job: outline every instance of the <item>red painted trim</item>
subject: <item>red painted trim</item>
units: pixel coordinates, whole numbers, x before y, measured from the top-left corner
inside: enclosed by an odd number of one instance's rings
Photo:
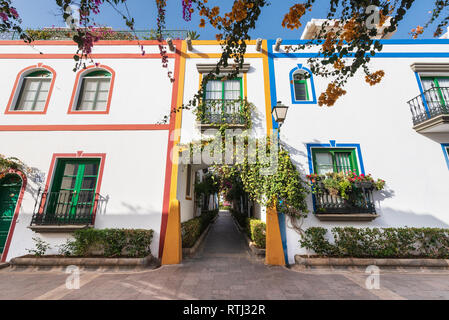
[[[160,238],[159,247],[159,258],[161,258],[163,254],[167,225],[170,201],[171,178],[172,172],[172,166],[173,166],[171,154],[174,146],[174,133],[176,122],[176,114],[171,113],[169,129],[168,145],[167,150],[166,171],[165,175],[164,196],[162,213],[161,224]],[[171,105],[173,109],[177,108],[177,102],[179,86],[180,62],[180,50],[176,50],[175,66],[174,71],[174,77],[176,80],[173,86],[172,95],[172,101]],[[176,47],[180,49],[181,41],[177,40],[179,41],[174,41]]]
[[[39,63],[39,64],[32,66],[26,68],[20,71],[16,78],[13,89],[8,102],[5,112],[5,114],[18,114],[22,115],[27,114],[46,114],[49,104],[55,83],[56,77],[57,76],[56,71],[52,68],[46,65]],[[12,106],[12,102],[18,93],[19,88],[18,88],[20,81],[25,73],[34,69],[43,69],[47,70],[52,73],[52,79],[47,99],[45,106],[43,111],[18,111],[10,110]]]
[[[92,125],[0,125],[0,132],[9,131],[15,132],[20,131],[148,131],[169,130],[171,126],[163,124],[128,124],[106,125],[98,125],[94,124]]]
[[[158,45],[161,43],[157,40],[138,40],[140,41],[134,40],[101,40],[93,44],[96,45],[107,45],[105,46],[114,45],[120,46],[133,45]],[[35,40],[31,45],[49,45],[53,46],[60,45],[69,45],[78,46],[74,41],[70,40]],[[18,45],[29,46],[30,44],[25,43],[23,40],[6,40],[0,42],[0,46],[14,45]],[[162,45],[166,45],[166,41],[162,41]],[[180,42],[177,40],[173,42]]]
[[[73,60],[74,54],[25,54],[15,53],[13,54],[0,54],[0,59],[69,59]],[[93,54],[89,55],[89,58],[96,59],[157,59],[162,57],[159,53],[148,53],[144,55],[140,54]],[[167,54],[167,58],[175,58],[175,54]]]
[[[105,65],[100,65],[96,66],[90,66],[78,72],[76,77],[75,84],[73,89],[69,107],[67,114],[109,114],[112,98],[115,80],[115,71],[111,68]],[[79,95],[77,95],[78,88],[80,87],[80,83],[83,75],[93,70],[92,69],[96,69],[100,70],[103,69],[109,71],[111,74],[111,78],[107,105],[105,111],[77,111],[73,109],[77,101],[75,100],[79,99]]]
[[[47,180],[45,186],[45,192],[50,191],[50,186],[53,182],[53,177],[56,163],[57,159],[96,159],[101,158],[100,164],[100,168],[97,181],[96,194],[100,194],[101,187],[106,157],[106,153],[83,153],[81,150],[76,153],[72,154],[53,154],[48,174]],[[98,202],[95,203],[94,211],[93,224],[95,224],[97,205],[98,207]],[[39,208],[39,213],[42,214],[43,210],[43,206]]]
[[[14,215],[9,231],[5,245],[4,250],[0,258],[0,262],[5,262],[8,254],[17,221],[19,215],[22,202],[25,192],[27,185],[27,178],[25,174],[23,172],[16,170],[11,169],[7,172],[10,173],[16,174],[20,176],[22,180],[22,185],[20,193],[18,200],[16,204],[16,207]]]

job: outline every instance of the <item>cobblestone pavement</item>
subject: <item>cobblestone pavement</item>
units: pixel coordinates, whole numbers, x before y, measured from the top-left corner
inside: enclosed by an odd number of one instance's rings
[[[0,299],[99,299],[103,300],[126,299],[222,299],[226,300],[269,299],[291,299],[295,300],[308,299],[449,299],[449,271],[441,270],[399,270],[381,271],[379,290],[367,290],[365,284],[367,276],[362,270],[336,270],[322,269],[302,271],[264,265],[262,261],[251,256],[243,237],[238,231],[230,215],[226,212],[221,212],[219,217],[211,229],[199,252],[192,258],[184,260],[181,265],[165,266],[155,270],[147,271],[83,271],[81,275],[81,290],[68,290],[65,284],[67,277],[63,270],[0,269]]]

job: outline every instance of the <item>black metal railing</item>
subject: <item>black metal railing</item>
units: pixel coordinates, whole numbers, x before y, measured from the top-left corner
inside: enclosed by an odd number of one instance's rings
[[[435,87],[428,90],[409,101],[408,102],[412,113],[413,121],[414,125],[417,125],[425,121],[433,118],[437,116],[445,114],[449,114],[448,110],[449,98],[449,87]]]
[[[105,33],[104,40],[132,40],[137,38],[139,40],[157,40],[158,36],[155,30],[138,30],[134,32],[127,30],[115,30],[106,28],[104,30],[110,31],[110,33]],[[39,32],[43,32],[38,37],[34,36],[35,40],[71,40],[73,36],[73,32],[71,30],[63,28],[43,28],[41,29],[33,29],[32,34]],[[183,40],[187,38],[188,34],[188,30],[162,30],[162,38],[166,39],[170,38],[174,40]],[[19,32],[13,31],[8,31],[0,33],[0,40],[21,40]],[[98,29],[102,30],[102,28]]]
[[[43,192],[37,197],[35,208],[32,219],[31,225],[45,226],[48,225],[92,225],[99,197],[99,194],[89,191],[81,191],[78,193],[71,191],[61,191],[59,192]]]
[[[204,113],[201,120],[202,124],[228,124],[243,125],[247,123],[244,117],[241,112],[242,104],[242,100],[212,100],[208,99],[210,100],[205,100],[203,108],[204,108]]]
[[[373,187],[365,187],[363,185],[354,188],[348,195],[348,199],[335,195],[331,194],[328,190],[323,187],[317,186],[317,191],[314,195],[315,209],[315,214],[376,214],[375,204],[373,196]]]

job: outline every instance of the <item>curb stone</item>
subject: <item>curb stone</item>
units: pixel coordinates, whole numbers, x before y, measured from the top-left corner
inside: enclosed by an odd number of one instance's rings
[[[372,265],[383,267],[394,267],[417,268],[421,267],[440,268],[449,268],[449,259],[388,259],[366,258],[307,258],[296,255],[295,260],[296,265],[306,267],[366,267]]]
[[[10,263],[0,263],[0,270],[6,268],[8,268],[10,265]]]
[[[41,257],[43,258],[31,257],[19,257],[11,260],[11,266],[18,267],[63,267],[73,265],[84,267],[113,267],[117,266],[136,267],[149,267],[156,268],[160,266],[160,261],[152,256],[149,256],[145,258],[69,258],[61,257],[49,258]]]

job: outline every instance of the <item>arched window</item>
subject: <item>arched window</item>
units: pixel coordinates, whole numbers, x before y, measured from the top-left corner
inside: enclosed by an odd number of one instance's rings
[[[296,101],[307,101],[309,100],[309,96],[307,82],[308,74],[303,70],[297,70],[293,75],[294,93],[295,97],[294,97]]]
[[[80,87],[77,102],[73,107],[73,111],[107,111],[109,103],[112,74],[108,71],[102,69],[89,72],[81,76]]]
[[[304,67],[299,63],[290,73],[290,81],[292,100],[292,104],[316,104],[317,102],[315,90],[314,85],[313,76],[310,70]]]
[[[15,103],[11,105],[10,111],[44,111],[48,100],[53,78],[53,74],[49,71],[44,69],[38,70],[35,69],[30,71],[22,77],[22,81],[17,89]]]

